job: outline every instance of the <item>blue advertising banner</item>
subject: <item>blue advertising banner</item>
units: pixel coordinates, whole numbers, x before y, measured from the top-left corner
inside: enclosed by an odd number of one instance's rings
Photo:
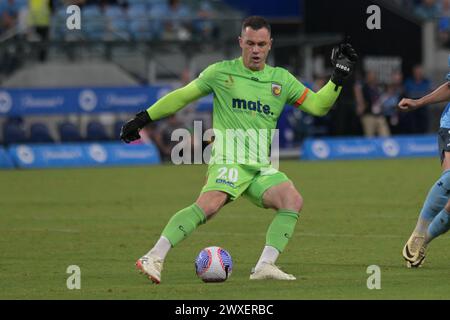
[[[14,168],[14,165],[6,150],[1,147],[0,148],[0,169],[9,169]]]
[[[196,106],[196,111],[201,112],[212,112],[213,110],[213,96],[212,94],[199,99],[199,100]]]
[[[136,144],[128,145],[118,142],[113,142],[109,143],[61,144],[63,145],[53,144],[19,145],[12,146],[8,150],[9,154],[18,168],[42,168],[65,167],[79,167],[102,166],[160,164],[160,159],[159,151],[154,144]]]
[[[111,112],[129,112],[134,113],[150,106],[173,89],[171,86],[145,86],[141,87],[119,87],[97,88],[78,88],[56,89],[0,89],[0,116],[40,115],[45,114],[88,113]],[[212,111],[212,94],[199,100],[196,106],[198,111]]]
[[[438,150],[437,139],[435,135],[427,135],[425,136],[401,136],[386,138],[335,138],[313,139],[306,139],[301,150],[301,159],[308,160],[324,160],[347,159],[363,159],[386,158],[413,157],[429,157],[438,156]]]
[[[6,89],[0,90],[0,115],[16,116],[21,115],[52,114],[77,113],[116,112],[136,112],[151,105],[158,99],[170,91],[172,89],[167,86],[152,86],[150,87],[131,87],[109,88],[81,88],[59,89]]]

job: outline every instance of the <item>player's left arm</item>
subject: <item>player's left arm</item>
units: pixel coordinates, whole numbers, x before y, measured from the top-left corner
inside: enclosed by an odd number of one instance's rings
[[[323,116],[327,114],[339,96],[344,82],[352,73],[358,57],[355,51],[350,44],[347,43],[333,49],[331,58],[334,69],[331,78],[326,85],[317,92],[315,92],[307,88],[292,76],[289,94],[288,102],[298,107],[304,111],[315,116]],[[292,97],[296,97],[294,101],[293,102]]]

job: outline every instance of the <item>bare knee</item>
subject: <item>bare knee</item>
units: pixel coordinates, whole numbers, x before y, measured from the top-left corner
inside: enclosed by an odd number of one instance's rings
[[[302,210],[303,206],[303,199],[299,192],[298,191],[294,189],[293,191],[288,192],[288,194],[284,195],[281,200],[281,205],[279,209],[286,209],[291,210],[296,212],[300,212]]]
[[[292,183],[287,182],[271,188],[266,191],[263,197],[264,205],[269,208],[272,208],[276,210],[283,209],[291,210],[296,212],[300,212],[303,206],[303,199]]]
[[[196,203],[204,212],[207,219],[209,219],[213,216],[226,204],[228,197],[226,193],[218,191],[210,191],[201,194],[197,200]]]

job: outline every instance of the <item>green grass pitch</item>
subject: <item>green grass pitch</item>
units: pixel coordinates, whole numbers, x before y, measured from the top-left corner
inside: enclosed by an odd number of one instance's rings
[[[450,238],[446,235],[432,242],[423,268],[415,270],[406,269],[400,252],[414,226],[421,206],[430,187],[440,174],[439,161],[435,159],[392,160],[316,162],[283,161],[280,168],[293,180],[305,199],[305,204],[293,238],[277,262],[283,269],[298,276],[298,280],[291,282],[262,281],[254,282],[248,279],[250,270],[257,260],[264,244],[266,231],[274,212],[254,207],[244,198],[228,205],[212,220],[198,229],[185,241],[171,251],[166,261],[161,285],[153,285],[135,270],[134,262],[153,245],[171,215],[194,201],[204,181],[206,166],[161,166],[145,167],[0,171],[0,299],[450,299]],[[200,249],[212,245],[222,246],[231,253],[235,268],[229,280],[219,284],[204,284],[195,276],[194,260]],[[68,290],[66,285],[68,265],[78,265],[81,269],[81,290]],[[366,285],[368,265],[378,265],[381,269],[381,290],[369,290]]]

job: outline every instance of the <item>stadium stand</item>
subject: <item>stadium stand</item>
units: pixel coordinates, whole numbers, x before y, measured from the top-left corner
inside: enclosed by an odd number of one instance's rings
[[[52,0],[52,15],[46,63],[39,62],[39,43],[19,31],[20,12],[27,10],[27,0],[14,0],[11,8],[0,5],[0,12],[10,11],[13,24],[9,28],[17,31],[0,39],[0,83],[3,88],[60,88],[127,87],[169,85],[176,88],[196,77],[206,67],[216,61],[237,57],[240,53],[236,41],[243,13],[228,6],[226,0],[203,1],[173,0],[126,0],[93,1],[87,0],[68,1]],[[309,37],[302,32],[302,21],[291,25],[278,17],[273,19],[274,25],[279,27],[269,63],[286,67],[305,83],[312,83],[319,78],[328,76],[329,67],[319,53],[325,51],[341,39],[337,34],[323,40],[317,36]],[[297,110],[286,112],[280,124],[287,128],[284,136],[287,145],[298,145],[305,137],[341,134],[363,135],[352,90],[348,90],[345,106],[323,119],[311,119]],[[442,46],[448,45],[449,34],[450,0],[396,0],[383,2],[398,8],[394,12],[414,17],[418,24],[434,23],[431,36],[427,32],[427,38],[437,38]],[[121,124],[130,114],[116,114],[110,123],[96,123],[97,114],[87,121],[87,125],[78,120],[70,124],[58,125],[59,129],[46,123],[47,128],[56,128],[48,133],[53,140],[72,141],[117,139]],[[379,97],[389,97],[390,109],[383,115],[390,120],[402,122],[392,107],[404,91],[404,81],[397,90],[401,93],[391,94],[388,74],[377,74],[384,77],[378,80]],[[433,67],[424,63],[424,68],[435,73],[427,76],[434,82],[446,67],[445,49],[436,42],[427,61],[437,61]],[[81,6],[83,26],[81,30],[68,30],[65,26],[67,15],[65,10],[68,3],[75,3]],[[182,119],[190,126],[193,119],[205,119],[211,114],[211,104],[201,103],[193,106]],[[337,113],[346,110],[345,118],[352,119],[352,124],[339,129],[336,125],[335,117],[344,117]],[[17,140],[42,139],[33,137],[32,126],[25,126],[32,136],[16,134]],[[412,133],[397,124],[390,126],[393,133]],[[358,81],[364,77],[364,72],[371,70],[361,63]],[[299,30],[295,37],[287,38],[288,30]],[[407,79],[409,70],[403,68],[402,72]],[[306,56],[309,51],[313,60],[309,60]],[[306,130],[298,130],[295,126],[301,126]],[[5,35],[5,25],[0,31]]]
[[[82,16],[83,26],[82,30],[85,37],[94,40],[100,40],[104,39],[104,35],[106,31],[106,28],[101,10],[98,6],[87,6],[82,9]]]
[[[92,121],[88,123],[87,127],[86,140],[91,141],[104,141],[109,140],[105,127],[99,122],[97,121]]]
[[[54,140],[50,134],[48,127],[45,124],[41,123],[35,123],[30,126],[30,136],[28,140],[29,142],[34,143],[52,143],[55,141]]]
[[[8,122],[4,124],[3,131],[3,143],[6,145],[21,143],[28,141],[24,128],[22,127],[20,123],[14,122]]]
[[[58,125],[58,131],[61,143],[62,142],[78,142],[83,141],[78,128],[73,123],[69,122],[63,122]]]
[[[126,14],[125,9],[119,6],[108,6],[105,10],[105,16],[107,20],[107,28],[109,32],[111,40],[116,39],[130,39],[130,34],[127,23],[126,18]]]
[[[129,20],[129,31],[132,36],[134,40],[150,40],[152,36],[152,33],[150,28],[151,26],[150,22],[147,17],[146,6],[141,4],[131,4],[128,9],[127,16]]]
[[[120,138],[120,132],[121,128],[125,122],[126,121],[120,120],[119,120],[115,122],[113,128],[113,138],[117,140],[121,139]]]

